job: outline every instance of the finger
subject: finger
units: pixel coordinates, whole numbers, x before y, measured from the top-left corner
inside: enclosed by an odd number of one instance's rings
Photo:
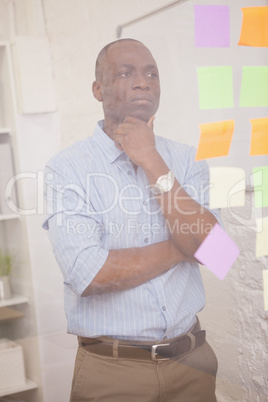
[[[147,123],[148,127],[153,130],[153,126],[154,128],[153,124],[154,120],[155,120],[155,116],[151,116]]]
[[[115,131],[115,135],[120,135],[125,136],[129,134],[130,134],[136,130],[138,126],[135,124],[125,123],[123,123],[119,125]]]
[[[117,129],[117,132],[115,133],[113,138],[114,142],[117,141],[122,147],[124,142],[124,141],[126,137],[126,135],[125,134],[121,134]]]
[[[119,142],[120,141],[115,140],[114,143],[117,148],[122,151],[123,149],[123,148]]]
[[[116,130],[116,132],[119,130],[126,129],[124,130],[130,129],[137,126],[137,124],[136,123],[124,122],[125,123],[121,123],[120,126],[119,124]]]
[[[126,117],[123,122],[123,124],[128,122],[129,123],[138,123],[142,121],[142,120],[139,119],[135,117],[131,116],[126,116]]]

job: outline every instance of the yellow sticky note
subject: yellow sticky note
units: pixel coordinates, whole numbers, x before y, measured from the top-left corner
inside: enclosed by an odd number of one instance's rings
[[[256,219],[257,230],[256,237],[256,257],[260,257],[263,256],[268,255],[268,217],[264,217],[266,218],[260,218]]]
[[[268,154],[268,118],[260,118],[256,119],[251,119],[250,121],[252,126],[251,139],[250,151],[250,155],[263,155]]]
[[[198,147],[196,155],[195,160],[199,160],[208,158],[224,156],[228,155],[229,151],[234,130],[235,123],[234,120],[227,120],[218,122],[202,124],[199,125],[201,133]]]
[[[268,269],[264,270],[263,271],[263,280],[264,296],[264,310],[268,311]]]
[[[209,200],[209,204],[210,208],[228,208],[241,206],[245,206],[245,191],[246,185],[245,176],[245,172],[242,168],[222,167],[210,167],[210,177]]]
[[[261,47],[268,47],[268,6],[261,6],[259,7],[252,7],[242,8],[243,15],[243,19],[240,38],[238,45]]]

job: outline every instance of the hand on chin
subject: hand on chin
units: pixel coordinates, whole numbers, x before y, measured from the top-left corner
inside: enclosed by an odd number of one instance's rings
[[[147,123],[149,120],[152,114],[144,110],[145,111],[132,111],[126,116],[124,118],[122,121],[122,122],[128,117],[133,117],[138,119]]]

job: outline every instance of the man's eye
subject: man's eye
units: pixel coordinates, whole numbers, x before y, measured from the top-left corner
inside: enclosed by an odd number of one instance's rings
[[[118,75],[121,77],[129,77],[130,76],[130,72],[122,72]]]
[[[150,78],[157,78],[157,74],[152,72],[148,72],[150,73],[147,73],[147,76]]]

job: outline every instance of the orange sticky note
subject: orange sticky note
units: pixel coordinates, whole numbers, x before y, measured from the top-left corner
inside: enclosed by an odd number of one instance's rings
[[[224,156],[228,155],[229,151],[234,130],[235,123],[234,120],[227,120],[218,122],[202,124],[199,125],[201,132],[199,143],[196,155],[195,160],[199,160],[208,158]]]
[[[263,155],[268,154],[268,118],[260,118],[256,119],[251,119],[250,121],[252,126],[251,139],[250,151],[250,155]]]
[[[261,6],[259,7],[252,7],[242,8],[243,15],[243,19],[240,37],[239,44],[245,46],[264,47],[268,47],[268,6]]]

